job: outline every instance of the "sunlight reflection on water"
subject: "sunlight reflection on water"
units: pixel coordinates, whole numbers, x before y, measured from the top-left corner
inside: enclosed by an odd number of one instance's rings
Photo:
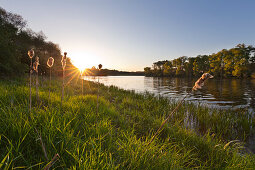
[[[185,101],[197,102],[202,103],[209,106],[223,108],[246,108],[251,112],[255,112],[255,80],[226,79],[221,80],[213,79],[208,80],[202,90],[195,93],[191,93],[191,90],[196,80],[197,79],[173,78],[159,78],[155,77],[133,76],[106,76],[104,77],[99,77],[100,82],[108,86],[113,85],[125,89],[130,90],[134,90],[140,93],[147,91],[156,95],[161,95],[169,98],[170,99],[181,99],[184,95],[189,94]],[[93,81],[97,81],[97,77],[92,76],[88,76],[83,78],[86,80]]]

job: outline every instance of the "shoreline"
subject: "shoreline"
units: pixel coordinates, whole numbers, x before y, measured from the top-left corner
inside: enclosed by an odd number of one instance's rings
[[[255,80],[245,80],[227,79],[223,79],[221,82],[219,79],[211,80],[207,84],[206,88],[196,93],[190,93],[190,91],[193,86],[193,83],[198,79],[176,78],[159,78],[131,76],[115,76],[101,77],[99,76],[100,81],[108,86],[113,85],[123,88],[127,90],[134,90],[139,93],[143,93],[147,91],[156,95],[156,96],[161,95],[171,99],[179,100],[183,97],[188,93],[190,95],[184,100],[191,102],[198,104],[198,103],[202,103],[208,107],[212,108],[227,109],[237,110],[239,109],[246,110],[250,112],[255,112],[254,105],[250,104],[254,99],[254,95],[250,93],[254,88],[253,84],[255,83]],[[96,82],[98,77],[92,77],[84,77],[84,80],[87,80]],[[240,90],[240,94],[237,90],[239,88],[242,88],[246,90]],[[235,84],[240,84],[237,88]],[[234,91],[231,91],[232,87]],[[232,96],[233,98],[229,97]]]
[[[254,132],[254,128],[246,128],[250,126],[254,127],[255,119],[242,112],[222,111],[194,105],[186,102],[164,127],[161,133],[149,147],[145,147],[166,116],[178,104],[162,97],[156,98],[148,93],[142,95],[129,90],[124,90],[113,86],[107,87],[100,83],[99,96],[99,113],[95,114],[96,104],[97,84],[89,81],[84,81],[84,95],[81,95],[80,81],[73,81],[68,84],[65,91],[66,96],[62,108],[60,104],[61,89],[59,89],[61,81],[54,80],[52,84],[52,97],[48,102],[48,86],[40,86],[40,97],[41,103],[38,107],[35,102],[35,89],[32,90],[33,104],[32,121],[28,121],[27,112],[28,87],[26,85],[27,80],[16,82],[0,81],[0,88],[3,92],[0,96],[2,110],[0,115],[3,125],[0,129],[0,141],[1,161],[8,153],[7,148],[12,149],[9,154],[10,160],[15,161],[10,166],[18,165],[28,167],[40,162],[43,164],[37,167],[41,168],[46,164],[39,144],[35,139],[35,134],[29,129],[36,125],[40,131],[50,159],[58,152],[61,158],[53,167],[101,168],[106,167],[124,169],[128,167],[132,169],[150,167],[150,169],[159,168],[228,168],[232,167],[241,168],[254,167],[255,156],[238,147],[244,144],[234,140],[245,138]],[[16,159],[18,153],[22,154],[24,159]],[[194,126],[195,131],[184,126],[186,125]],[[86,149],[78,155],[77,149],[81,150]],[[90,153],[93,159],[85,157]],[[19,147],[19,139],[24,139]],[[244,157],[240,156],[239,152],[244,153]],[[8,145],[7,137],[12,144]],[[194,132],[199,131],[199,135]]]

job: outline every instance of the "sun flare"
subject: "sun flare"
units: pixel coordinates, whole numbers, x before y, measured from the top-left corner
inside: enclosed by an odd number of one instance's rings
[[[72,64],[76,67],[81,71],[83,71],[88,68],[90,68],[94,66],[97,66],[98,64],[97,57],[92,55],[80,54],[75,54],[70,57],[71,59]]]

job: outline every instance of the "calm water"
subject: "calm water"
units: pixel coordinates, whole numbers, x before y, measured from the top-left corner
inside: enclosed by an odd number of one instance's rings
[[[210,107],[229,108],[247,108],[251,112],[255,112],[255,80],[224,79],[222,81],[215,79],[211,79],[206,82],[202,90],[200,90],[194,93],[191,93],[191,90],[196,80],[197,79],[173,78],[161,78],[138,76],[108,76],[104,77],[99,77],[100,83],[107,85],[113,85],[121,88],[130,90],[134,90],[141,93],[147,91],[152,93],[156,95],[160,94],[171,99],[179,99],[188,93],[188,96],[185,101],[189,101],[197,103],[202,103]],[[97,77],[85,77],[86,80],[97,81]]]

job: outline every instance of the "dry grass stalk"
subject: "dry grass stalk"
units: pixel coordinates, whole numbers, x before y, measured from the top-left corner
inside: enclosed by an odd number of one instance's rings
[[[149,145],[155,138],[160,132],[165,124],[169,119],[180,107],[183,103],[188,94],[187,93],[179,103],[177,106],[168,116],[162,123],[161,125],[154,135],[151,140],[148,144]],[[198,90],[196,89],[201,89],[204,84],[205,81],[210,78],[213,78],[213,76],[208,73],[204,73],[195,83],[195,84],[192,89],[192,92]]]
[[[37,89],[37,97],[38,95],[38,69],[39,61],[39,57],[36,57],[36,59],[33,65],[32,60],[32,59],[34,55],[34,53],[33,49],[32,49],[28,51],[28,55],[30,59],[31,62],[30,67],[30,72],[29,70],[30,76],[30,102],[29,111],[31,114],[31,107],[32,103],[31,94],[31,89],[32,83],[31,78],[33,70],[36,71],[37,75],[36,83]],[[35,130],[39,138],[43,152],[44,152],[44,155],[47,161],[48,161],[48,159],[46,149],[41,136],[38,131],[36,127],[35,126]],[[31,119],[30,114],[28,117],[30,121]]]
[[[83,84],[83,71],[81,71],[81,78],[82,90],[82,96],[83,94],[83,87],[84,89]]]
[[[97,115],[98,113],[99,102],[98,104],[99,97],[99,74],[98,76],[98,86],[97,99]],[[103,64],[99,64],[98,67],[99,71],[101,71],[102,65]]]
[[[67,53],[68,52],[64,52],[64,56],[62,56],[62,60],[61,60],[63,72],[63,76],[62,89],[61,106],[64,98],[64,85],[65,71],[67,56],[66,57]]]
[[[46,159],[46,161],[48,161],[48,157],[47,154],[46,149],[41,136],[36,127],[35,126],[35,130],[37,134],[41,144],[42,149],[44,153],[44,155]]]
[[[30,73],[30,86],[29,84],[30,90],[29,105],[29,112],[31,112],[32,99],[31,98],[31,90],[32,82],[31,78],[32,70],[32,59],[34,55],[34,50],[32,49],[28,51],[28,55],[30,59],[30,62],[31,60],[29,75]]]
[[[37,103],[39,103],[39,88],[38,90],[39,86],[38,73],[38,66],[40,65],[39,62],[39,58],[38,55],[35,59],[35,62],[33,64],[33,69],[36,73],[36,91]]]
[[[54,62],[54,58],[53,57],[49,57],[47,61],[47,65],[50,69],[50,76],[49,89],[49,98],[50,100],[50,96],[51,84],[51,67],[53,66]]]
[[[52,167],[50,166],[53,166],[56,161],[60,158],[59,154],[55,154],[55,155],[52,159],[47,165],[44,169],[44,170],[48,170]]]

